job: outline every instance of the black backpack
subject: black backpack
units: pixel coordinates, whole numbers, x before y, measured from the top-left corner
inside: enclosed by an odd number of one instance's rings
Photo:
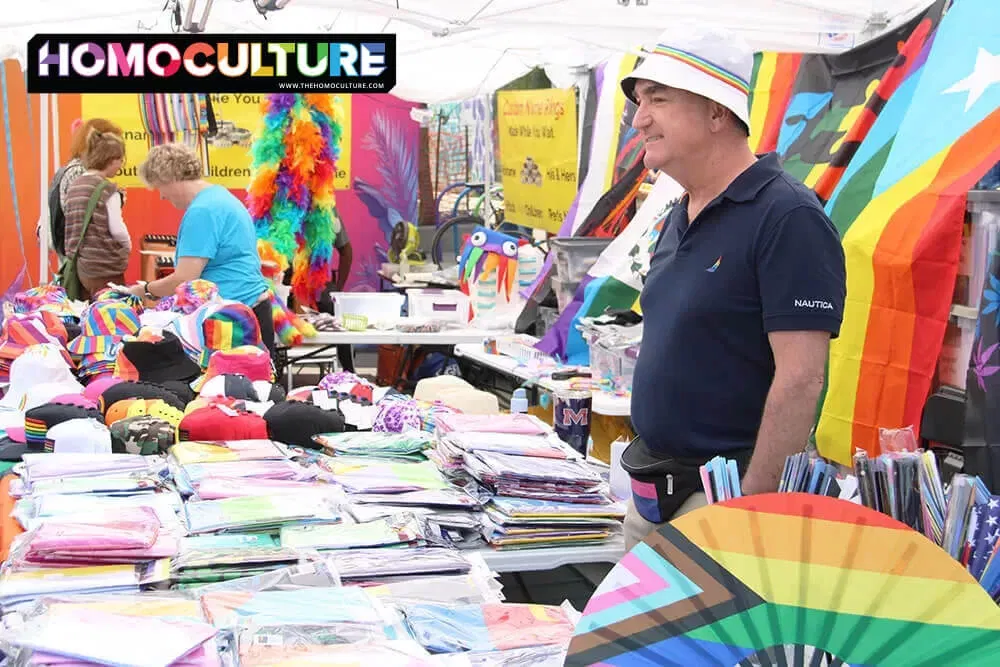
[[[52,247],[60,257],[65,257],[65,217],[61,206],[60,191],[60,186],[67,166],[62,166],[55,174],[49,188],[48,197],[50,220],[50,236]]]

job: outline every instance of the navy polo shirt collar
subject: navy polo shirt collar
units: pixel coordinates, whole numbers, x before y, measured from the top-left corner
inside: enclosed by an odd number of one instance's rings
[[[759,155],[757,161],[749,167],[734,180],[724,192],[722,196],[735,202],[745,202],[753,200],[763,188],[781,174],[782,169],[776,153],[771,153]]]

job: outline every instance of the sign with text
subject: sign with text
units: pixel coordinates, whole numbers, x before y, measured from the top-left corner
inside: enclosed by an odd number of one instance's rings
[[[543,89],[539,90],[497,91],[497,114],[505,219],[517,224],[557,233],[577,192],[577,175],[578,153],[576,98],[574,89]]]
[[[261,105],[266,96],[252,93],[224,93],[210,95],[218,129],[217,135],[208,138],[208,181],[233,189],[244,189],[249,185],[251,174],[251,160],[250,149],[263,121]],[[139,95],[83,94],[81,98],[81,118],[104,118],[117,124],[123,129],[126,146],[126,162],[114,179],[120,187],[145,187],[138,175],[138,166],[144,161],[149,149],[149,141],[142,122]],[[339,94],[333,97],[344,110],[339,157],[336,164],[335,190],[349,190],[351,185],[351,95]]]
[[[264,38],[250,35],[192,35],[188,34],[122,35],[39,34],[29,40],[27,52],[27,88],[29,93],[267,93],[278,92],[301,93],[389,93],[395,84],[396,35],[387,34],[327,35],[268,35]]]

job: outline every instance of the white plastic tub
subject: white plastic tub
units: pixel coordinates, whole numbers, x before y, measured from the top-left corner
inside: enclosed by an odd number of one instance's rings
[[[339,317],[345,314],[363,315],[367,316],[370,323],[374,322],[395,321],[401,317],[401,311],[406,297],[402,294],[390,292],[330,292],[334,305],[334,315]]]
[[[465,294],[458,290],[437,289],[429,288],[413,288],[407,290],[408,316],[414,319],[464,323],[469,323],[469,297]]]

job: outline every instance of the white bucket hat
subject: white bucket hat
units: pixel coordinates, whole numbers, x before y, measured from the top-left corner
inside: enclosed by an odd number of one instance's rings
[[[0,408],[23,412],[47,403],[54,398],[66,394],[82,394],[84,387],[75,377],[71,368],[66,362],[60,348],[52,344],[38,344],[27,347],[12,363],[10,369],[10,385],[7,393],[0,402]]]
[[[745,42],[735,35],[718,29],[698,26],[687,29],[675,28],[662,32],[655,45],[643,49],[643,60],[633,72],[622,80],[621,85],[626,97],[637,103],[634,92],[638,80],[647,80],[700,95],[727,107],[749,128],[749,96],[753,65],[753,52]]]

